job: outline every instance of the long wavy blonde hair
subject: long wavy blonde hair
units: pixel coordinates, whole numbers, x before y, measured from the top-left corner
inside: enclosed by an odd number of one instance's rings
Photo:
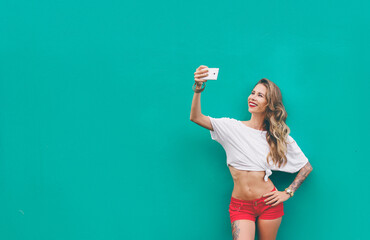
[[[255,86],[259,84],[263,84],[267,90],[266,94],[267,104],[265,112],[266,113],[264,121],[263,126],[267,131],[266,135],[266,139],[270,147],[270,151],[267,156],[267,163],[269,164],[270,160],[272,160],[274,164],[280,168],[281,165],[285,165],[287,161],[286,155],[287,149],[287,140],[290,133],[290,128],[287,126],[286,121],[288,115],[283,104],[282,99],[282,95],[280,90],[278,86],[267,78],[263,78],[259,80]]]

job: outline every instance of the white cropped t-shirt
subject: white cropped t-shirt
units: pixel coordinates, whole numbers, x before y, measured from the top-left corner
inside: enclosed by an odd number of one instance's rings
[[[301,150],[294,139],[288,134],[287,155],[286,153],[287,161],[286,165],[279,168],[273,164],[272,160],[270,160],[270,164],[267,163],[267,155],[270,149],[266,137],[267,131],[258,130],[247,126],[240,121],[232,118],[225,117],[219,118],[214,118],[209,116],[214,131],[210,130],[211,138],[221,144],[225,150],[227,159],[226,164],[240,170],[259,171],[265,171],[264,181],[268,181],[268,177],[272,174],[272,170],[294,173],[298,171],[309,161]]]

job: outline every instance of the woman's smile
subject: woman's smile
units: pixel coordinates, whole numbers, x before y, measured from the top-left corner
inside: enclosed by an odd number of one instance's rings
[[[256,104],[250,102],[249,105],[251,107],[256,107],[258,105],[254,105]]]

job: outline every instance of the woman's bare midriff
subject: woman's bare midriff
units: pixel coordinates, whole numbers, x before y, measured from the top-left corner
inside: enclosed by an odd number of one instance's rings
[[[237,199],[246,200],[252,200],[257,199],[262,197],[262,195],[271,191],[274,189],[274,185],[270,179],[266,182],[264,181],[265,171],[255,171],[239,170],[229,165],[228,166],[234,182],[234,188],[232,193],[232,197]]]

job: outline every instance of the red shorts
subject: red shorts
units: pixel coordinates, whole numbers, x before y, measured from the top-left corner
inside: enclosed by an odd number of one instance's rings
[[[231,199],[229,207],[229,211],[231,223],[236,220],[247,219],[254,221],[256,221],[256,216],[260,219],[275,219],[280,217],[284,215],[284,211],[283,202],[275,206],[271,206],[272,202],[269,206],[265,204],[264,200],[271,196],[267,196],[252,200],[244,200],[238,199],[231,197]],[[271,192],[277,190],[275,186]]]

